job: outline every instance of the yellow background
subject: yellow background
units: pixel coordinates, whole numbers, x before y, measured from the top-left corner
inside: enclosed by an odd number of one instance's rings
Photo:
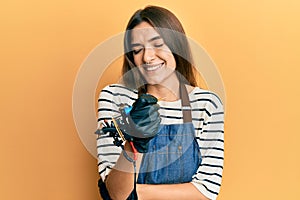
[[[173,11],[182,22],[188,35],[204,47],[218,66],[226,88],[225,161],[223,180],[219,200],[286,199],[299,199],[300,195],[299,114],[300,91],[299,86],[300,64],[300,26],[300,0],[263,0],[243,1],[239,0],[205,1],[170,0],[156,1],[136,0],[118,1],[114,0],[106,1],[93,0],[79,1],[64,0],[40,1],[35,0],[21,1],[11,0],[0,3],[0,58],[1,65],[0,82],[1,92],[0,117],[1,121],[0,160],[0,199],[57,200],[74,200],[99,199],[97,187],[97,168],[96,159],[89,154],[79,139],[72,117],[72,91],[76,76],[81,64],[94,47],[108,38],[123,31],[129,18],[135,10],[149,4],[161,5]]]

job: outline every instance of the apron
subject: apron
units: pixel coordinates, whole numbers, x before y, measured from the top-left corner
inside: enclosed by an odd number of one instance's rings
[[[191,182],[192,181],[192,177],[196,172],[202,160],[199,147],[195,137],[195,130],[192,121],[191,112],[191,108],[186,87],[182,84],[180,84],[180,93],[182,105],[183,119],[183,124],[179,124],[161,125],[158,133],[154,138],[149,141],[149,147],[148,152],[144,154],[139,173],[137,183],[142,184],[171,184]]]

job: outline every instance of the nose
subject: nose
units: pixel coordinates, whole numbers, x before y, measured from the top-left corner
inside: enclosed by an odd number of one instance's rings
[[[155,55],[155,50],[151,47],[145,47],[144,51],[143,60],[145,63],[150,63],[153,59],[154,61]]]

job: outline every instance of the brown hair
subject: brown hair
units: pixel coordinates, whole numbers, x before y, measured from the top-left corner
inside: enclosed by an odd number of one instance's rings
[[[130,46],[131,42],[131,30],[136,26],[142,22],[148,22],[152,26],[153,26],[163,39],[165,43],[169,48],[173,54],[176,62],[176,71],[178,72],[179,76],[183,76],[183,79],[179,77],[179,79],[181,82],[184,78],[190,85],[195,86],[197,85],[194,73],[194,68],[192,64],[192,56],[189,44],[185,34],[185,32],[180,22],[174,14],[168,10],[164,8],[156,6],[148,6],[143,9],[137,10],[130,19],[126,28],[126,31],[124,39],[124,52],[125,52],[122,71],[124,84],[135,89],[139,88],[139,90],[146,90],[146,83],[141,75],[138,70],[131,70],[136,67],[134,63],[133,54],[132,50]]]

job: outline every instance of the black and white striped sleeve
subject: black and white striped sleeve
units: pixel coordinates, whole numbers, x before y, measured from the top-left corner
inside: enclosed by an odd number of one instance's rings
[[[113,138],[106,135],[102,135],[98,136],[97,141],[97,148],[98,170],[99,174],[104,182],[106,177],[114,166],[121,152],[121,148],[114,145],[113,142]],[[111,117],[119,113],[118,108],[114,88],[110,86],[106,86],[100,93],[98,100],[98,129],[103,124],[105,119],[109,123],[111,123]]]
[[[223,106],[221,100],[214,94],[210,94],[210,103],[206,104],[206,109],[209,114],[205,118],[203,122],[202,130],[196,135],[197,141],[199,145],[202,158],[202,162],[199,166],[197,171],[193,178],[192,182],[197,189],[203,194],[210,199],[216,199],[220,189],[222,178],[223,167],[224,159],[224,113]]]

